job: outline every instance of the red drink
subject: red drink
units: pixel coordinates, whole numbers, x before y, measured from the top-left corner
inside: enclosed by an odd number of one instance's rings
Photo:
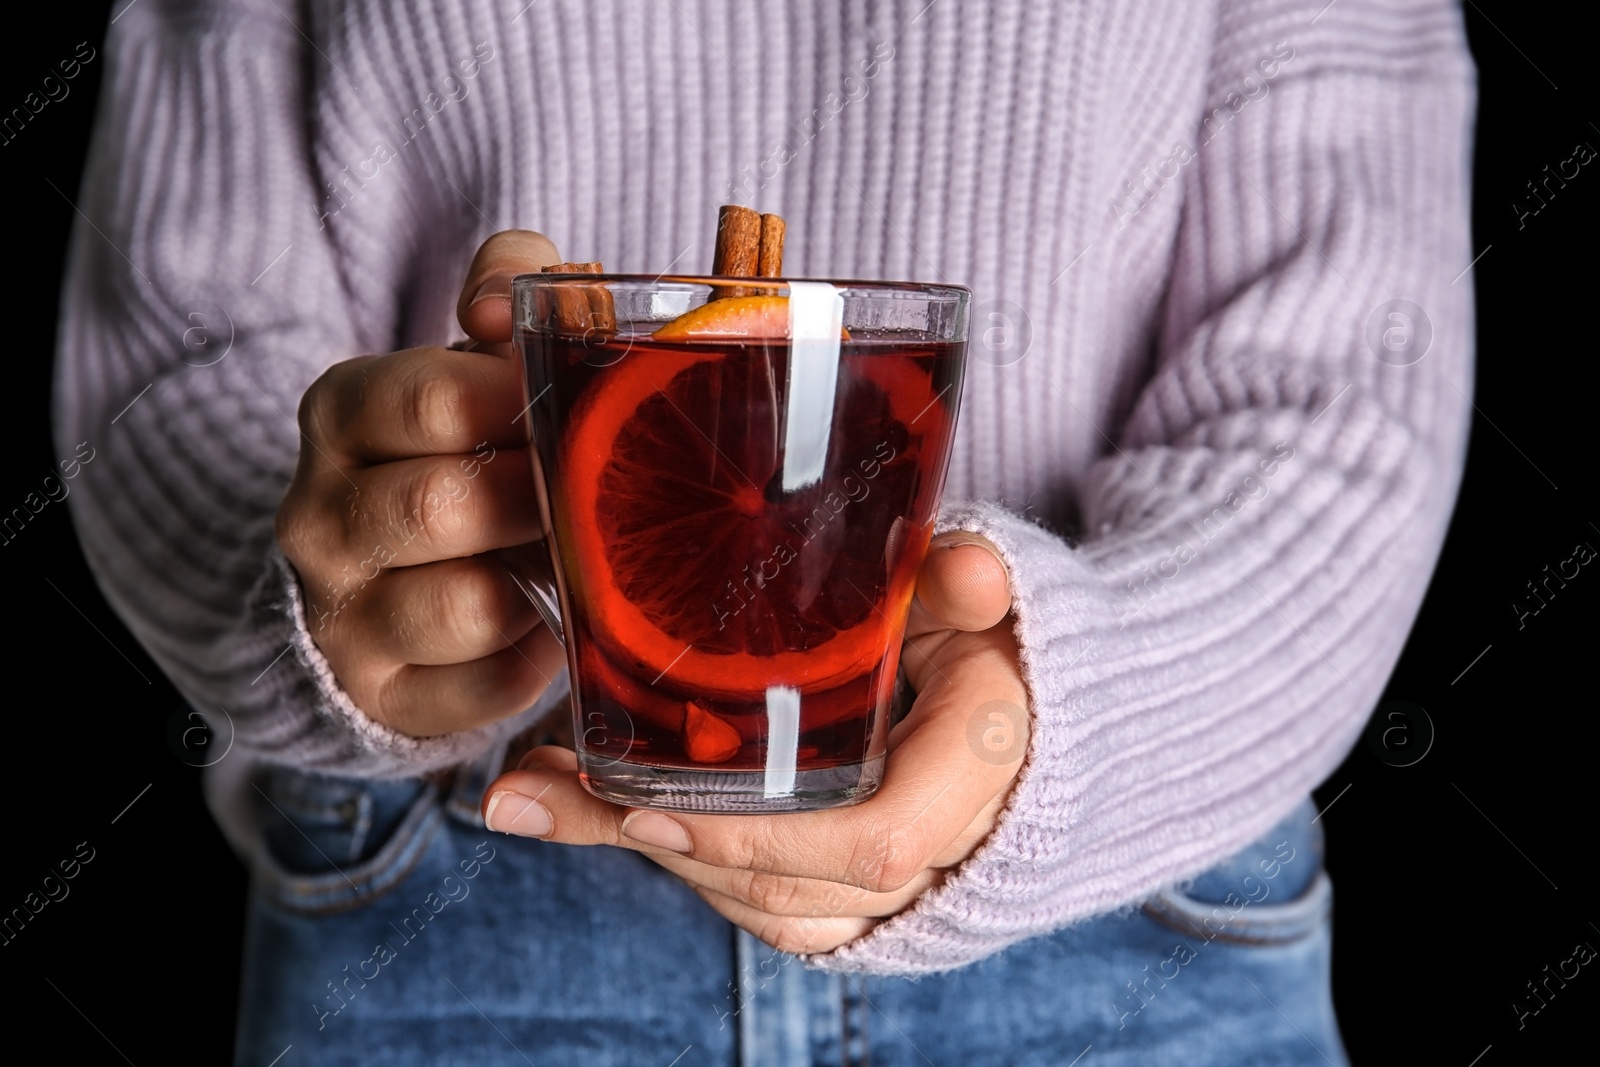
[[[790,372],[796,344],[787,339],[665,340],[628,334],[582,339],[551,330],[518,335],[530,385],[541,389],[530,410],[536,464],[542,481],[575,698],[580,766],[591,791],[621,802],[716,810],[781,810],[849,802],[856,789],[872,792],[880,775],[903,629],[944,481],[959,394],[963,343],[857,330],[839,346],[832,382],[818,394],[817,371]],[[789,424],[808,419],[819,425],[806,442]]]

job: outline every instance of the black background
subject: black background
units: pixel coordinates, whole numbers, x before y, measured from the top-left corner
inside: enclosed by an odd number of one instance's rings
[[[1428,721],[1382,717],[1387,759],[1363,742],[1318,792],[1337,892],[1334,986],[1344,1035],[1354,1063],[1523,1064],[1594,1044],[1585,1020],[1600,1003],[1600,968],[1586,967],[1520,1027],[1513,1000],[1535,1009],[1524,985],[1571,956],[1578,941],[1600,948],[1590,786],[1597,752],[1592,664],[1600,570],[1588,566],[1520,629],[1510,602],[1584,540],[1600,549],[1594,442],[1595,270],[1600,170],[1587,166],[1538,213],[1519,221],[1510,203],[1582,141],[1600,148],[1591,34],[1551,18],[1543,4],[1467,4],[1467,23],[1480,74],[1474,249],[1483,256],[1459,284],[1475,284],[1479,309],[1477,409],[1464,488],[1443,556],[1386,698],[1422,706]],[[0,554],[8,594],[6,840],[0,911],[8,912],[83,841],[95,850],[63,900],[49,905],[1,951],[11,1038],[42,1043],[68,1062],[107,1062],[226,1061],[231,1046],[246,878],[201,805],[199,773],[178,759],[167,739],[178,697],[98,594],[74,539],[66,505],[52,502]],[[12,387],[0,426],[8,437],[0,500],[6,510],[38,487],[57,459],[48,428],[57,289],[104,58],[101,54],[0,153],[9,248]],[[100,51],[112,4],[56,4],[34,8],[29,30],[12,32],[0,83],[0,109],[8,113],[84,40]]]

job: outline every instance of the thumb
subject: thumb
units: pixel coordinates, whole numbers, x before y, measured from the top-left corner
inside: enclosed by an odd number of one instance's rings
[[[510,341],[512,326],[511,299],[511,280],[519,274],[537,272],[544,266],[561,262],[553,242],[543,235],[533,231],[509,230],[494,234],[479,248],[469,268],[458,302],[458,319],[463,331],[480,342],[497,343]]]
[[[998,550],[986,538],[964,531],[953,531],[935,539],[919,572],[915,599],[906,632],[909,638],[940,629],[983,631],[999,623],[1011,609],[1011,592],[1007,568]]]

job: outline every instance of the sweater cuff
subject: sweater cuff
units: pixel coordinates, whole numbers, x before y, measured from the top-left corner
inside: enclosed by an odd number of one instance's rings
[[[349,773],[358,769],[362,777],[384,778],[413,776],[477,761],[497,746],[516,736],[547,710],[551,701],[541,698],[531,709],[482,727],[440,736],[417,738],[401,734],[370,717],[358,707],[336,679],[330,664],[317,646],[308,627],[305,598],[297,571],[275,545],[270,554],[282,583],[285,607],[292,626],[291,644],[300,666],[315,685],[316,713],[351,738],[359,756],[344,769]]]
[[[1057,535],[997,505],[980,502],[946,506],[937,525],[938,534],[960,529],[981,535],[997,546],[1008,568],[1022,673],[1029,690],[1032,720],[1029,750],[993,834],[940,885],[923,893],[908,910],[886,920],[863,937],[829,953],[805,957],[808,964],[830,971],[914,975],[946,971],[972,963],[1055,926],[1059,913],[1051,898],[1058,879],[1052,876],[1067,860],[1061,828],[1068,823],[1072,780],[1085,772],[1068,732],[1076,677],[1087,666],[1092,640],[1084,635],[1103,631],[1112,608],[1086,566]]]

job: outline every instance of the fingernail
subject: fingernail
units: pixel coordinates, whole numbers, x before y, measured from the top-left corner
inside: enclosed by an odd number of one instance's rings
[[[945,535],[939,539],[937,547],[948,549],[970,545],[982,548],[989,553],[1004,566],[1005,562],[1004,558],[992,543],[979,535],[964,531],[956,531]]]
[[[692,845],[688,834],[682,825],[672,818],[656,812],[636,811],[625,818],[621,828],[623,835],[644,844],[686,854],[691,851]]]
[[[547,837],[553,831],[553,820],[548,810],[536,800],[511,791],[501,791],[491,795],[485,815],[486,825],[492,830],[526,836]]]

